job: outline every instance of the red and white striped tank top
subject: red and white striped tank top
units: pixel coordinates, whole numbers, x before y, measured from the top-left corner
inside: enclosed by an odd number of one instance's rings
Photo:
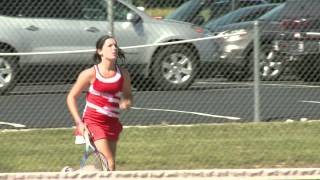
[[[118,119],[120,114],[119,104],[121,92],[124,80],[120,70],[116,65],[117,72],[113,77],[107,78],[103,77],[99,70],[98,66],[96,65],[94,66],[95,72],[95,81],[90,86],[86,96],[86,106],[83,115],[84,120],[92,122],[102,122],[107,120],[110,118]]]

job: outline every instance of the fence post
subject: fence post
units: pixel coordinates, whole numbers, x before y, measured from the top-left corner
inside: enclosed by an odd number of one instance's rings
[[[110,28],[108,33],[110,36],[114,36],[114,27],[113,22],[114,18],[113,13],[113,0],[107,0],[108,2],[107,1],[108,9],[107,7],[108,17],[109,26]]]
[[[254,21],[254,82],[253,80],[254,86],[254,122],[260,122],[260,49],[259,30],[259,23],[258,21]]]

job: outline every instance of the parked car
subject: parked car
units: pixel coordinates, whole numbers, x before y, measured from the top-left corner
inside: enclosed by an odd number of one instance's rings
[[[210,31],[211,32],[216,32],[221,30],[219,29],[225,26],[233,24],[240,23],[257,20],[258,18],[266,13],[279,5],[280,4],[274,3],[272,4],[266,4],[250,6],[238,9],[234,11],[227,13],[227,14],[216,19],[211,20],[204,25],[205,29]]]
[[[168,19],[180,21],[189,22],[194,24],[201,25],[205,24],[209,21],[217,18],[229,12],[243,7],[261,4],[265,4],[269,2],[262,0],[189,0],[180,6],[174,11],[167,15],[164,19]]]
[[[320,64],[319,60],[320,56],[320,1],[316,0],[288,0],[283,10],[283,20],[281,21],[281,25],[284,30],[277,37],[274,45],[276,52],[287,57],[289,66],[290,65],[297,76],[306,81],[320,81]]]
[[[14,87],[17,82],[55,81],[63,79],[63,81],[75,80],[78,72],[93,64],[91,59],[97,39],[111,30],[107,19],[107,2],[103,0],[93,0],[89,1],[77,0],[37,0],[26,0],[22,1],[0,1],[0,21],[2,25],[0,33],[0,53],[19,53],[28,52],[39,53],[39,55],[0,56],[0,94],[8,91]],[[133,84],[137,87],[153,85],[163,89],[184,89],[191,85],[196,76],[198,67],[201,62],[207,60],[202,52],[206,49],[200,47],[209,47],[208,42],[204,45],[199,45],[203,42],[186,42],[181,44],[128,48],[124,47],[177,41],[203,37],[202,29],[189,23],[156,20],[125,1],[120,0],[114,2],[114,30],[119,46],[124,48],[127,59],[126,63],[133,78]],[[88,53],[67,53],[47,54],[43,52],[62,51],[73,51],[75,50],[93,50]]]
[[[241,8],[235,11],[230,12],[223,16],[215,20],[213,20],[204,25],[205,29],[214,35],[219,35],[223,37],[215,40],[220,47],[216,54],[217,55],[216,60],[217,65],[216,66],[221,74],[225,77],[231,80],[243,80],[253,75],[252,71],[253,63],[253,56],[254,26],[254,21],[259,19],[262,22],[270,25],[259,25],[263,30],[261,38],[262,42],[260,57],[261,65],[261,78],[264,80],[275,80],[281,75],[281,63],[277,60],[275,55],[271,46],[272,36],[268,34],[267,29],[273,29],[277,28],[272,24],[273,19],[280,11],[283,5],[272,3],[274,4],[268,4],[258,5]]]

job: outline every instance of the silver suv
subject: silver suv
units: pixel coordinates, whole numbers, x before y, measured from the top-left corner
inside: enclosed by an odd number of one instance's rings
[[[84,53],[67,53],[47,54],[43,52],[85,50],[94,50],[95,41],[101,36],[108,33],[110,29],[107,19],[107,0],[92,0],[88,1],[80,0],[25,0],[21,1],[0,1],[0,20],[1,24],[0,41],[0,53],[18,53],[29,52],[40,53],[37,55],[0,56],[0,94],[13,88],[17,82],[30,82],[64,80],[74,80],[78,72],[86,66],[92,65],[91,57],[93,53],[91,51]],[[133,83],[138,87],[159,87],[163,89],[183,89],[188,87],[194,80],[201,62],[210,61],[210,50],[210,42],[187,42],[187,43],[162,46],[151,46],[140,48],[125,48],[124,47],[159,43],[176,41],[203,37],[201,30],[188,23],[158,20],[154,19],[125,1],[114,1],[114,32],[120,46],[124,48],[127,57],[126,64],[133,77]]]

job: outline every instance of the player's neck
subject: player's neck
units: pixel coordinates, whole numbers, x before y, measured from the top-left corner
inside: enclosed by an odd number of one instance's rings
[[[100,62],[102,63],[98,64],[99,69],[103,72],[108,72],[117,70],[116,69],[115,64],[111,62]]]

